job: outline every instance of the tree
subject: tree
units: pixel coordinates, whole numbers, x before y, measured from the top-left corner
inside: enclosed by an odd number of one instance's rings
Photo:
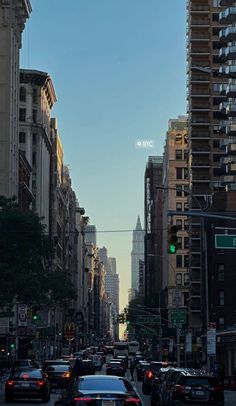
[[[24,213],[18,208],[15,199],[10,199],[0,196],[0,301],[0,307],[12,305],[15,301],[27,304],[44,304],[48,302],[50,291],[59,300],[61,294],[65,295],[71,293],[72,286],[63,273],[59,278],[58,273],[54,274],[52,264],[54,251],[52,241],[47,233],[45,233],[45,226],[41,223],[42,219],[38,215],[31,211]]]

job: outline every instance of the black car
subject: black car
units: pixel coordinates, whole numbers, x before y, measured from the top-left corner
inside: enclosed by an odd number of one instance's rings
[[[168,363],[165,362],[153,361],[150,363],[150,367],[145,371],[142,387],[142,392],[145,394],[150,394],[151,389],[152,381],[157,375],[160,369],[168,367]]]
[[[172,396],[172,406],[186,406],[187,403],[190,406],[198,404],[224,406],[224,393],[222,388],[219,384],[218,380],[213,376],[208,373],[198,370],[190,371],[180,372],[177,377]]]
[[[116,360],[118,361],[112,361],[108,363],[107,362],[106,369],[106,374],[108,375],[112,375],[124,377],[126,372],[126,368],[124,364],[121,360]]]
[[[80,375],[91,375],[95,374],[95,367],[91,359],[82,359],[82,370]]]
[[[47,367],[45,372],[48,376],[51,386],[51,388],[60,388],[62,389],[66,388],[72,376],[72,370],[70,366],[65,364],[66,365],[62,365],[58,364],[60,365],[52,365]]]
[[[143,361],[143,360],[139,362],[136,366],[136,371],[137,379],[138,381],[142,381],[144,377],[145,372],[146,372],[150,365],[150,362],[146,361]]]
[[[24,398],[33,399],[40,399],[44,402],[48,402],[50,399],[50,383],[46,375],[42,371],[41,369],[29,368],[23,369],[21,368],[12,372],[6,382],[5,389],[5,400],[7,403],[12,401],[16,399],[26,399]]]
[[[180,372],[184,372],[189,370],[188,368],[184,368],[176,367],[177,368],[170,367],[172,368],[168,369],[165,376],[159,391],[159,398],[160,406],[168,406],[171,404],[173,391],[176,380],[177,377]]]
[[[139,405],[142,406],[142,401],[129,381],[124,378],[114,376],[98,375],[86,376],[79,378],[75,378],[74,380],[68,388],[54,404],[54,406],[66,405],[75,406],[84,405],[91,402],[92,406],[135,406]]]
[[[48,368],[46,367],[57,365],[65,365],[70,366],[70,362],[67,360],[60,359],[56,359],[54,360],[45,360],[43,364],[43,370],[45,370]]]

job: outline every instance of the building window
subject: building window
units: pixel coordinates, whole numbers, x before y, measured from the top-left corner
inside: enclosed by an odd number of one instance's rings
[[[188,202],[184,202],[184,211],[188,211],[189,207],[189,206]]]
[[[220,331],[222,329],[224,329],[224,323],[225,325],[224,317],[219,317],[218,322],[219,327]]]
[[[19,143],[25,143],[26,141],[26,133],[24,132],[19,132]]]
[[[188,268],[189,262],[189,257],[190,256],[186,255],[184,257],[184,268]]]
[[[33,145],[36,145],[37,143],[37,133],[33,133]]]
[[[182,255],[176,255],[176,267],[178,268],[182,268]]]
[[[186,148],[184,151],[184,160],[187,160],[188,158],[188,151]]]
[[[182,219],[176,219],[176,225],[178,229],[178,230],[182,230]]]
[[[184,249],[188,249],[189,247],[189,237],[184,237]]]
[[[25,87],[22,87],[21,85],[19,95],[20,101],[26,101],[26,91]]]
[[[177,237],[177,247],[178,249],[182,249],[182,237]]]
[[[182,168],[176,168],[176,179],[182,179]]]
[[[35,150],[32,154],[32,165],[35,166],[36,164],[36,154]]]
[[[224,298],[224,291],[219,291],[219,304],[220,306],[224,306],[224,301],[225,303]]]
[[[184,285],[188,285],[189,283],[189,273],[184,273]]]
[[[182,285],[182,274],[180,273],[176,273],[176,285]]]
[[[37,110],[35,109],[34,108],[32,112],[33,118],[33,122],[36,123],[37,121]]]
[[[176,205],[176,211],[182,211],[182,202],[177,202]]]
[[[175,152],[176,161],[177,160],[182,160],[182,150],[178,150],[178,148]]]
[[[26,121],[26,109],[24,108],[20,108],[19,111],[19,121]]]
[[[37,88],[34,88],[33,91],[33,103],[36,104],[37,102]]]
[[[176,185],[176,196],[181,197],[182,197],[182,185]]]
[[[220,281],[224,281],[224,264],[218,264],[217,267],[218,280]]]
[[[184,170],[184,179],[188,179],[188,168],[183,168]]]
[[[188,231],[189,227],[188,221],[186,218],[184,221],[184,230],[187,231]]]
[[[175,144],[180,145],[182,144],[182,135],[181,134],[177,134],[175,137]]]

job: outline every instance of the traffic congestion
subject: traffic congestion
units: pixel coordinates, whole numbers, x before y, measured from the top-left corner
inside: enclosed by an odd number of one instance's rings
[[[222,406],[229,403],[224,402],[224,383],[219,373],[210,372],[204,368],[199,369],[179,367],[173,362],[151,360],[144,352],[137,350],[138,344],[129,345],[125,342],[120,342],[110,346],[89,347],[70,355],[62,355],[57,359],[45,360],[41,362],[28,359],[18,359],[2,377],[1,384],[1,400],[7,403],[34,404],[41,402],[56,406],[68,405],[73,406],[87,405],[96,406],[184,406],[213,405]]]

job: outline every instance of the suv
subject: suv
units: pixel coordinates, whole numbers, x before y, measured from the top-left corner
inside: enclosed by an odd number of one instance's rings
[[[156,377],[158,373],[161,368],[165,368],[169,366],[167,362],[163,362],[153,361],[150,364],[150,366],[146,371],[144,375],[144,378],[142,386],[142,392],[147,395],[150,394],[152,382],[154,378],[155,377]]]
[[[219,384],[216,378],[210,374],[199,370],[193,370],[191,371],[183,371],[178,374],[174,388],[172,394],[172,406],[183,406],[187,403],[189,406],[198,404],[224,406],[224,393],[222,388]]]
[[[181,368],[177,367],[175,368],[171,367],[167,372],[160,388],[159,397],[159,402],[161,406],[167,406],[171,404],[172,394],[176,379],[179,373],[182,372],[188,371],[188,369],[186,368]]]

